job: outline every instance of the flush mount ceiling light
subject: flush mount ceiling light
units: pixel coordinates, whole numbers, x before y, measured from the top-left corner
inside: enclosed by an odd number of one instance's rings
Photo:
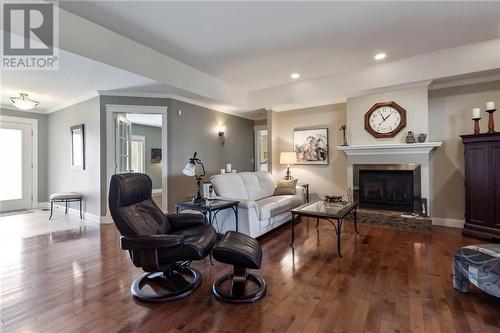
[[[381,60],[385,58],[386,58],[386,54],[384,53],[379,53],[375,55],[374,58],[376,60]]]
[[[293,73],[289,76],[293,79],[297,79],[300,78],[300,74],[298,73]]]
[[[10,98],[15,107],[16,107],[22,110],[31,110],[35,108],[39,103],[40,102],[28,98],[28,94],[24,93],[20,93],[20,97],[12,97]]]

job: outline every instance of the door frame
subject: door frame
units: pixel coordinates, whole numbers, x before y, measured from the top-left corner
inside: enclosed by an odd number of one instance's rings
[[[39,204],[38,203],[38,119],[19,117],[0,115],[0,122],[7,122],[23,124],[27,124],[31,126],[31,170],[30,191],[31,199],[30,201],[31,205],[30,209],[38,208]]]
[[[109,191],[109,183],[115,169],[114,165],[115,161],[115,147],[114,124],[113,117],[115,113],[134,113],[157,114],[162,114],[162,174],[162,203],[165,210],[168,210],[168,145],[167,120],[168,106],[134,105],[110,104],[105,104],[106,122],[106,147],[107,151],[106,155],[106,168],[107,172],[106,193]],[[106,207],[107,205],[107,198],[106,200]]]

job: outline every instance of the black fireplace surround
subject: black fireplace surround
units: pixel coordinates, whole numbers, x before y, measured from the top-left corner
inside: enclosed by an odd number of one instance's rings
[[[380,164],[378,165],[354,165],[354,198],[361,208],[376,209],[407,212],[420,212],[420,166],[416,164]]]

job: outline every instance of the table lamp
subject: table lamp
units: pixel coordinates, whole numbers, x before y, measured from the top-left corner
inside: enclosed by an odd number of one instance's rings
[[[203,163],[201,161],[197,156],[197,152],[195,152],[193,157],[189,159],[189,161],[186,166],[182,171],[184,175],[190,176],[194,176],[196,179],[196,196],[192,200],[193,204],[198,204],[203,203],[205,199],[201,196],[202,177],[206,175]],[[197,174],[197,165],[201,165],[202,172],[201,174]]]
[[[280,155],[280,164],[285,164],[287,165],[287,169],[285,177],[282,179],[287,180],[292,180],[293,178],[291,175],[290,169],[290,165],[298,163],[297,162],[297,156],[296,152],[281,152]]]

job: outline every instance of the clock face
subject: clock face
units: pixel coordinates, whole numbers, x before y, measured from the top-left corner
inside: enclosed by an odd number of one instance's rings
[[[376,138],[388,138],[396,136],[402,129],[406,127],[406,110],[394,101],[388,102],[375,103],[365,115],[365,129]]]
[[[391,106],[383,106],[378,108],[372,112],[369,118],[369,125],[375,132],[383,134],[391,133],[393,131],[398,128],[401,123],[401,115],[397,109]]]

